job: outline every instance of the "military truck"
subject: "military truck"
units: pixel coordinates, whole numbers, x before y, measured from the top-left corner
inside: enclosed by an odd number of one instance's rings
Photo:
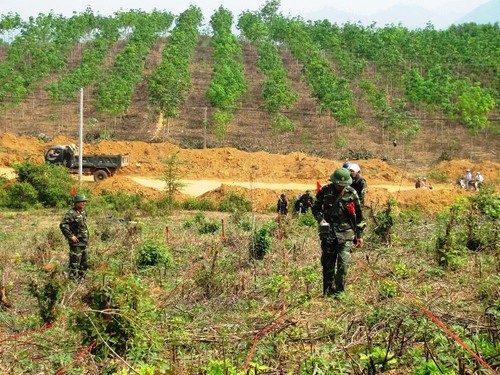
[[[128,165],[129,161],[128,154],[124,154],[120,155],[82,155],[82,171],[83,175],[93,175],[95,182],[101,181],[115,174],[120,168]],[[62,165],[66,167],[74,174],[79,173],[79,151],[77,145],[56,145],[49,148],[45,153],[44,159],[46,164],[57,165]]]

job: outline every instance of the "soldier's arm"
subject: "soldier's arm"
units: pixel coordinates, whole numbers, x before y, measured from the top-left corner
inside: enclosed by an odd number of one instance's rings
[[[71,229],[71,223],[75,222],[74,221],[74,217],[69,210],[64,216],[59,225],[59,227],[64,236],[69,240],[73,240],[74,234]]]
[[[317,194],[313,204],[311,208],[312,213],[318,223],[322,221],[324,219],[323,212],[323,198],[324,192],[322,188]]]

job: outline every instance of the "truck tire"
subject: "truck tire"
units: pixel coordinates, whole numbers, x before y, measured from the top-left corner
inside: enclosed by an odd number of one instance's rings
[[[95,182],[99,182],[104,180],[109,177],[107,172],[104,170],[97,170],[94,174],[94,180]]]

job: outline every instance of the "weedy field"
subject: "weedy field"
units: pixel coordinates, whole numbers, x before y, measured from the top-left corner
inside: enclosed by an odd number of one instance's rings
[[[368,221],[364,247],[353,252],[346,296],[337,299],[321,296],[320,248],[314,219],[310,214],[278,218],[272,213],[250,213],[244,198],[233,195],[224,212],[203,209],[203,200],[191,200],[191,211],[170,201],[146,202],[136,195],[108,193],[90,200],[88,210],[91,233],[91,269],[81,283],[67,278],[67,247],[57,226],[66,209],[1,210],[0,259],[2,290],[0,317],[0,374],[381,374],[495,374],[500,367],[499,195],[486,188],[474,196],[462,197],[433,218],[417,210],[400,209],[394,199],[376,213],[366,209]]]

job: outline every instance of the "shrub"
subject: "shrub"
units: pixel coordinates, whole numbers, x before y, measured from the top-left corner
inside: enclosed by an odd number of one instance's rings
[[[431,180],[435,182],[441,182],[439,183],[449,182],[449,176],[443,171],[434,170],[430,172],[429,172],[427,176],[429,180]]]
[[[214,202],[208,199],[204,198],[188,198],[183,201],[181,205],[183,209],[188,210],[216,211],[216,206]]]
[[[7,191],[7,206],[11,208],[18,209],[27,209],[31,207],[39,205],[38,197],[38,193],[34,187],[30,184],[26,182],[19,182],[9,187]]]
[[[478,194],[470,198],[471,203],[479,209],[487,218],[494,219],[500,219],[500,194],[497,193],[494,188],[487,185],[485,185],[479,190]]]
[[[98,359],[103,359],[116,354],[135,360],[147,360],[147,358],[154,358],[156,353],[160,350],[161,344],[156,330],[151,328],[159,316],[152,302],[151,298],[142,281],[132,276],[126,278],[106,279],[104,284],[101,283],[89,286],[88,292],[83,296],[83,301],[89,306],[88,310],[79,309],[71,318],[72,322],[71,327],[76,331],[81,333],[83,346],[89,346],[93,341],[97,342],[92,351]]]
[[[100,195],[104,203],[111,209],[118,212],[130,212],[134,210],[138,210],[142,208],[144,198],[141,193],[132,194],[128,194],[121,192],[114,193],[107,190],[103,190]]]
[[[71,191],[74,181],[69,172],[65,167],[48,165],[44,164],[40,165],[27,161],[14,165],[14,169],[18,176],[18,182],[10,188],[14,188],[17,184],[24,183],[30,184],[37,193],[37,201],[46,207],[64,207],[71,203]]]
[[[264,257],[269,251],[271,247],[272,241],[270,233],[272,231],[268,225],[262,225],[262,226],[255,228],[250,240],[249,250],[250,252],[250,257],[254,259],[263,259]]]
[[[0,175],[0,207],[7,206],[8,202],[7,188],[8,184],[8,180],[2,175]]]
[[[382,241],[386,243],[390,243],[391,239],[390,235],[393,227],[395,223],[395,217],[392,208],[398,204],[394,199],[389,199],[386,203],[386,208],[381,212],[375,215],[375,222],[376,226],[373,232],[380,237]]]
[[[244,231],[249,231],[251,230],[253,226],[251,217],[247,214],[234,213],[229,216],[229,220]]]
[[[222,226],[223,225],[219,222],[215,221],[211,222],[206,222],[202,223],[198,230],[199,234],[212,234],[220,230]]]
[[[169,265],[172,261],[170,251],[168,247],[164,244],[157,240],[151,239],[146,241],[138,248],[137,255],[137,262],[139,267],[144,267],[160,265]]]
[[[61,310],[60,302],[63,294],[63,287],[65,284],[61,274],[56,267],[47,277],[43,282],[43,285],[39,285],[36,281],[32,280],[29,286],[29,291],[37,300],[41,319],[46,323],[50,323],[56,320],[60,314]]]
[[[299,214],[297,222],[298,222],[298,224],[309,227],[315,227],[317,224],[317,222],[315,218],[310,210],[309,210],[304,214]]]
[[[235,192],[229,192],[229,194],[223,198],[219,205],[219,210],[226,212],[250,212],[252,209],[252,202],[248,200],[242,195]]]

